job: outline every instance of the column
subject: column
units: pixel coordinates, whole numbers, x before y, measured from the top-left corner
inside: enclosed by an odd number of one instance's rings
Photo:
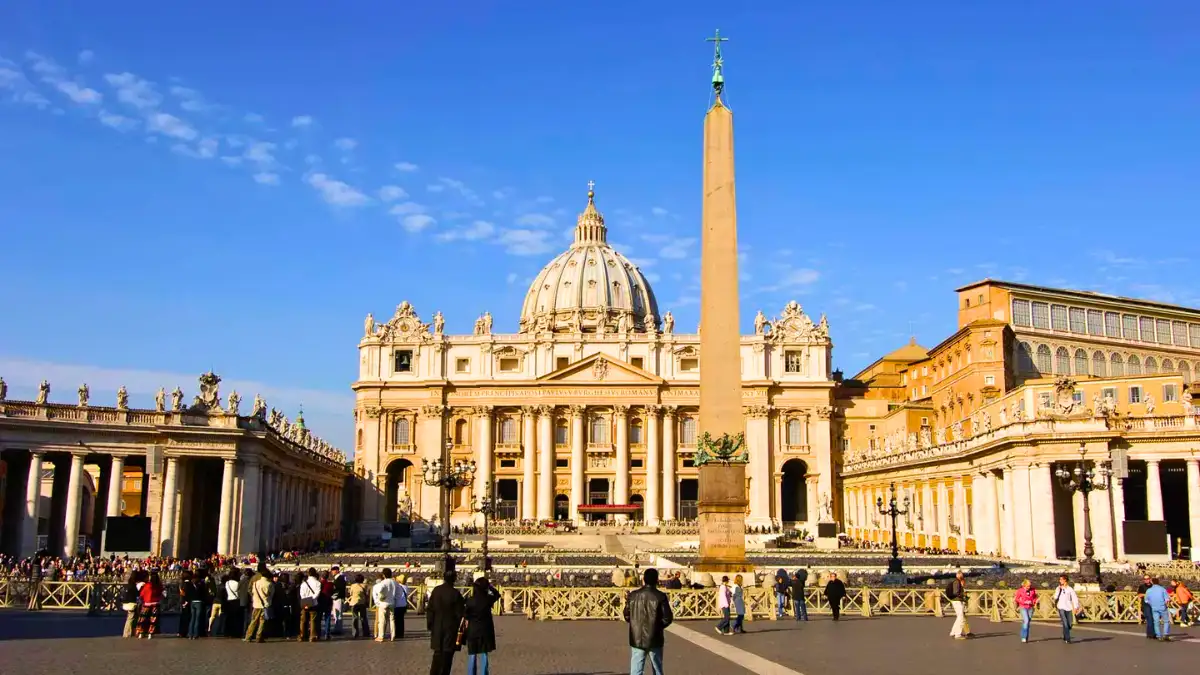
[[[493,462],[494,453],[493,438],[493,423],[492,408],[488,406],[479,406],[474,411],[477,417],[476,428],[478,434],[476,438],[475,449],[477,457],[478,467],[476,478],[475,492],[480,500],[489,495],[489,489],[495,484]],[[497,496],[492,494],[493,499]]]
[[[159,546],[160,556],[173,557],[178,548],[175,541],[177,491],[178,458],[168,457],[166,461],[165,474],[162,495],[163,504],[160,513],[161,519],[159,529]]]
[[[272,487],[271,472],[263,467],[260,471],[260,480],[262,497],[260,503],[260,521],[258,539],[254,544],[256,550],[265,555],[270,551],[269,541],[272,495]]]
[[[1030,466],[1016,466],[1013,471],[1013,501],[1010,505],[1014,513],[1014,557],[1023,560],[1033,560],[1035,556],[1033,514],[1030,493]]]
[[[1093,544],[1096,559],[1109,561],[1113,560],[1113,523],[1111,517],[1110,496],[1107,490],[1096,490],[1089,494],[1089,506],[1093,537]],[[1083,558],[1083,548],[1082,543],[1077,551],[1078,557]],[[1078,530],[1083,533],[1083,524],[1081,520],[1078,524]]]
[[[113,456],[111,459],[111,466],[109,478],[108,497],[106,507],[106,517],[120,517],[122,513],[120,506],[123,486],[124,460],[124,456]]]
[[[1116,540],[1115,545],[1116,552],[1115,556],[1117,560],[1123,560],[1125,556],[1123,526],[1125,519],[1124,479],[1114,479],[1110,485],[1112,517],[1114,519]],[[1189,503],[1189,508],[1193,507]]]
[[[237,546],[230,548],[238,553],[261,553],[258,549],[260,538],[259,534],[261,523],[261,469],[258,457],[243,458],[243,483],[241,525],[241,535]]]
[[[629,504],[629,462],[628,425],[628,406],[619,405],[614,407],[614,420],[616,428],[615,472],[614,503],[624,505]],[[622,521],[627,520],[627,516],[622,514],[616,516],[616,520]]]
[[[948,494],[948,490],[944,480],[939,479],[936,484],[938,511],[935,524],[937,533],[940,541],[939,546],[942,548],[948,548],[948,537],[951,534],[948,527],[949,523],[950,502]]]
[[[927,481],[922,487],[921,520],[920,524],[922,531],[926,536],[926,546],[932,546],[931,534],[932,535],[937,533],[937,527],[933,515],[933,485]]]
[[[585,430],[584,419],[586,408],[582,406],[571,406],[571,433],[570,437],[571,449],[571,494],[570,517],[572,521],[578,524],[582,521],[579,511],[579,505],[586,503],[587,499],[584,472],[586,460],[585,453]]]
[[[1159,460],[1153,459],[1146,462],[1147,480],[1146,482],[1148,521],[1164,521],[1164,514]]]
[[[677,428],[676,407],[667,405],[664,409],[663,426],[663,483],[662,487],[663,511],[663,519],[669,521],[675,520],[677,516],[676,463],[676,432]]]
[[[968,522],[968,511],[966,499],[966,490],[963,478],[961,476],[956,478],[953,485],[954,493],[955,515],[959,532],[957,538],[958,550],[961,554],[966,552],[966,540],[969,535],[971,528]]]
[[[659,441],[659,418],[661,407],[653,405],[646,408],[646,446],[645,481],[646,491],[644,503],[644,517],[649,525],[657,525],[660,520],[660,510],[661,496],[660,492],[661,470],[661,451]]]
[[[1016,523],[1014,503],[1014,473],[1012,467],[1004,467],[1002,473],[1003,483],[1002,488],[1003,492],[1002,497],[1000,522],[1001,526],[1000,551],[1003,556],[1016,559]]]
[[[64,528],[65,534],[63,545],[64,557],[71,558],[77,554],[77,543],[80,527],[80,521],[82,497],[82,479],[84,455],[74,453],[71,457],[71,464],[69,477]]]
[[[224,462],[220,500],[219,521],[217,547],[218,554],[227,555],[231,553],[231,546],[230,535],[232,527],[234,475],[235,463],[234,458],[227,458]]]
[[[554,520],[554,502],[556,494],[555,467],[555,453],[553,433],[554,406],[539,406],[538,424],[539,468],[537,510],[539,519],[548,520]]]
[[[1050,462],[1044,462],[1030,469],[1030,490],[1031,508],[1034,537],[1034,555],[1048,561],[1057,561],[1057,549],[1053,495],[1053,480]]]
[[[770,444],[768,433],[769,426],[768,409],[764,406],[756,406],[748,410],[749,415],[746,421],[746,443],[749,449],[749,460],[748,473],[750,477],[750,492],[749,496],[750,524],[754,526],[764,526],[772,523],[770,506],[772,491],[766,488],[771,485],[771,472],[769,448]]]
[[[999,492],[1000,486],[995,471],[987,470],[984,482],[987,486],[987,496],[988,512],[981,524],[988,531],[987,539],[988,547],[986,552],[996,555],[1001,551],[1002,543],[1002,522],[1003,514],[999,507],[1000,496]]]
[[[819,511],[817,491],[818,489],[818,483],[816,477],[812,476],[806,476],[806,522],[812,524],[817,523]],[[815,527],[809,529],[815,531]]]
[[[1187,498],[1190,528],[1190,536],[1191,556],[1193,561],[1200,560],[1200,509],[1200,460],[1193,458],[1186,461]]]
[[[22,531],[21,557],[26,558],[36,554],[38,532],[42,466],[44,455],[40,452],[31,452],[29,470],[27,478],[25,510]]]
[[[536,497],[537,493],[536,480],[536,451],[537,447],[534,408],[528,407],[523,409],[522,420],[523,446],[523,474],[521,519],[532,520],[536,519]]]

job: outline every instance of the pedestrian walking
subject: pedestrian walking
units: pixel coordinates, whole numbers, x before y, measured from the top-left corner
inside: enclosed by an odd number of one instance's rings
[[[1037,593],[1029,579],[1024,579],[1014,595],[1014,601],[1018,608],[1021,620],[1020,638],[1022,643],[1028,642],[1032,617],[1038,600]]]
[[[643,576],[644,586],[628,596],[623,613],[625,621],[629,624],[629,642],[631,650],[630,675],[643,675],[648,660],[654,675],[663,675],[663,650],[665,629],[673,622],[674,616],[666,594],[657,588],[658,574],[656,569],[646,569]]]
[[[1182,579],[1173,581],[1173,594],[1175,602],[1178,606],[1179,610],[1179,622],[1181,627],[1189,627],[1193,625],[1190,614],[1191,604],[1194,598],[1190,590]]]
[[[839,579],[836,572],[831,572],[830,577],[824,589],[824,594],[828,602],[835,622],[840,620],[840,610],[842,601],[846,595],[846,591],[844,583]]]
[[[970,629],[965,614],[964,602],[966,598],[966,592],[965,581],[963,572],[958,571],[947,587],[946,594],[949,599],[956,618],[950,632],[950,636],[955,639],[966,639],[970,637]]]
[[[734,622],[732,628],[732,633],[745,633],[743,625],[744,621],[745,613],[744,591],[742,586],[744,578],[740,575],[735,575],[731,589],[732,593],[732,613],[734,616]]]
[[[1145,637],[1148,639],[1156,639],[1156,632],[1154,627],[1152,611],[1146,601],[1146,593],[1153,585],[1151,575],[1147,574],[1143,576],[1143,581],[1137,589],[1137,593],[1141,615],[1145,628]]]
[[[1146,603],[1151,612],[1152,620],[1155,630],[1155,638],[1160,641],[1169,641],[1170,616],[1169,612],[1170,594],[1159,582],[1158,578],[1153,578],[1150,587],[1146,592],[1145,597]]]
[[[808,617],[805,588],[808,574],[802,567],[794,573],[791,580],[791,597],[795,619],[798,620],[808,621]]]
[[[405,583],[407,578],[403,575],[397,575],[395,582],[393,630],[396,638],[403,639],[405,635],[405,617],[409,607],[409,599],[410,590]]]
[[[1062,627],[1064,643],[1071,643],[1071,631],[1074,618],[1082,609],[1078,595],[1070,585],[1066,575],[1061,575],[1059,579],[1059,585],[1055,592],[1053,601],[1058,613]]]
[[[776,615],[777,619],[783,618],[787,610],[789,602],[789,594],[791,586],[787,572],[783,569],[778,569],[776,573],[773,587],[776,603]]]
[[[464,615],[464,598],[454,586],[457,577],[455,570],[448,570],[442,583],[432,591],[426,611],[426,620],[427,628],[430,632],[430,645],[433,652],[430,669],[430,675],[451,675],[454,654],[460,649],[460,630]]]
[[[722,617],[716,628],[717,633],[723,635],[732,635],[731,627],[732,591],[729,586],[729,576],[723,576],[716,590],[717,594],[717,605]]]
[[[490,675],[489,654],[497,649],[493,616],[493,607],[500,597],[499,593],[482,574],[473,580],[471,598],[465,602],[465,616],[467,623],[465,638],[468,657],[467,668],[468,675]]]

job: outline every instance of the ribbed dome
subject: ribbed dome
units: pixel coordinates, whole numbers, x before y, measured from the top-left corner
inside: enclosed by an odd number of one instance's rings
[[[587,208],[578,217],[574,241],[568,250],[556,257],[537,275],[526,296],[520,320],[520,331],[524,333],[543,331],[601,333],[622,332],[658,332],[658,308],[652,289],[639,269],[607,243],[604,219],[594,205],[594,192],[589,189]]]

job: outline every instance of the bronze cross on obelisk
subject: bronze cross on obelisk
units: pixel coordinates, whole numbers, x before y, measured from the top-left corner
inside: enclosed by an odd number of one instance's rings
[[[722,92],[724,83],[723,72],[723,60],[721,50],[721,43],[729,40],[720,36],[719,29],[716,29],[714,37],[706,38],[706,41],[714,42],[714,55],[712,85],[718,97]]]

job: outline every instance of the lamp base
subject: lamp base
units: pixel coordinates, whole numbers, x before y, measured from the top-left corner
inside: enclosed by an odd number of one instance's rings
[[[1082,581],[1093,582],[1099,582],[1100,578],[1100,565],[1099,561],[1086,559],[1079,562],[1079,575]]]

